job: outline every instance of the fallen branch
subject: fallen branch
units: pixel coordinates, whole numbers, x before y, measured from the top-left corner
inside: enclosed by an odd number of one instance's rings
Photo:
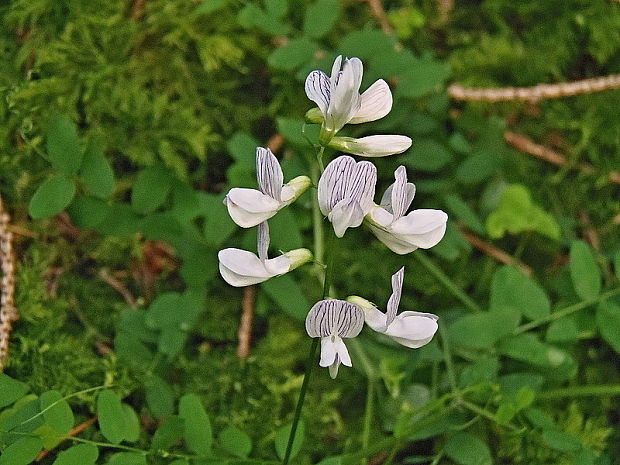
[[[537,143],[525,136],[507,130],[504,134],[504,138],[507,143],[522,152],[536,157],[547,162],[557,166],[563,166],[568,163],[565,156],[543,145]],[[575,168],[586,174],[594,174],[598,170],[591,165],[582,163],[575,166]],[[615,183],[620,183],[620,172],[613,171],[607,174],[608,179]]]
[[[244,360],[250,355],[252,327],[256,295],[256,285],[251,285],[243,288],[242,313],[239,330],[238,331],[238,342],[237,355]]]
[[[2,200],[0,196],[0,269],[2,273],[2,277],[0,281],[0,290],[1,294],[0,301],[0,372],[3,371],[8,356],[10,335],[12,330],[12,324],[19,318],[19,314],[14,305],[15,283],[15,262],[12,245],[13,239],[13,234],[9,228],[10,217],[4,210]]]
[[[66,436],[76,436],[82,432],[97,421],[98,417],[95,416],[78,425],[68,432]],[[50,449],[44,449],[39,454],[36,459],[37,462],[42,460],[50,453]]]
[[[533,272],[531,268],[512,256],[502,250],[483,240],[471,232],[461,225],[458,226],[465,239],[474,247],[503,264],[516,266],[521,272],[527,276],[531,276]]]
[[[457,84],[453,84],[449,86],[448,91],[450,97],[456,100],[496,102],[503,101],[523,101],[536,102],[541,100],[573,96],[583,94],[588,94],[620,88],[620,74],[596,78],[586,79],[577,81],[552,84],[541,84],[531,87],[485,88],[467,88]]]

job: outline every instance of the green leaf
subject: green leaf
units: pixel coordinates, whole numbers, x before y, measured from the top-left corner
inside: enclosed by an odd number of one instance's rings
[[[106,463],[106,465],[147,465],[146,457],[145,455],[131,452],[118,452],[111,455],[109,459]]]
[[[512,420],[517,413],[516,407],[510,402],[506,403],[501,403],[496,411],[495,415],[499,424],[506,424]]]
[[[153,355],[147,347],[140,341],[136,339],[134,334],[120,329],[115,335],[114,342],[115,353],[123,360],[133,365],[137,366],[149,363],[152,359]]]
[[[512,333],[518,325],[518,320],[515,315],[508,312],[500,311],[489,311],[465,316],[454,322],[449,328],[449,332],[450,340],[455,344],[474,349],[484,349],[489,348],[496,344],[502,338]]]
[[[491,286],[490,301],[490,310],[505,311],[511,312],[516,315],[521,314],[532,320],[538,319],[550,315],[550,302],[544,290],[535,282],[515,268],[507,266],[503,266],[494,274]]]
[[[206,194],[202,199],[203,212],[205,216],[204,233],[205,239],[209,245],[215,248],[219,247],[231,236],[233,232],[237,230],[237,226],[231,219],[226,207],[223,203],[222,196],[211,194]]]
[[[192,14],[197,15],[208,14],[218,10],[225,6],[229,0],[210,0],[208,1],[199,3],[194,10]]]
[[[289,438],[291,432],[292,424],[288,424],[280,428],[276,433],[275,442],[275,446],[277,454],[280,459],[284,459]],[[298,425],[291,449],[290,459],[293,459],[299,452],[303,443],[305,435],[305,429],[303,421],[299,421]]]
[[[486,226],[487,231],[490,237],[495,239],[503,237],[507,232],[516,234],[527,231],[534,231],[553,239],[558,239],[560,234],[560,230],[558,225],[553,217],[538,206],[533,203],[529,191],[524,185],[514,184],[508,187],[503,193],[497,209],[487,217]]]
[[[576,373],[577,367],[575,361],[569,353],[556,347],[541,342],[535,334],[527,333],[511,337],[503,341],[499,345],[499,352],[509,357],[529,364],[544,370],[548,378],[562,380],[572,378]]]
[[[618,249],[615,254],[614,257],[614,266],[615,274],[617,279],[620,280],[620,249]]]
[[[98,144],[90,143],[87,148],[84,155],[84,159],[80,171],[80,175],[88,190],[95,196],[104,199],[108,198],[112,193],[115,186],[114,172],[109,162],[105,156],[103,149]]]
[[[59,392],[52,390],[43,393],[39,399],[41,411],[44,411],[43,416],[45,423],[55,430],[56,432],[64,434],[68,433],[74,427],[74,415],[69,405]]]
[[[0,408],[4,408],[19,399],[27,393],[29,389],[25,383],[14,379],[3,373],[0,373]]]
[[[73,446],[59,453],[58,456],[52,465],[94,465],[98,457],[99,451],[96,446],[89,444],[78,444],[80,445]]]
[[[316,38],[321,38],[330,31],[337,22],[339,18],[341,10],[341,2],[338,0],[317,0],[306,9],[303,27],[304,34],[309,37]]]
[[[527,419],[533,426],[545,429],[553,429],[555,426],[553,419],[548,413],[535,407],[531,407],[524,410],[523,412]]]
[[[128,237],[140,232],[144,220],[137,214],[133,210],[129,204],[113,204],[108,206],[108,212],[103,221],[95,225],[94,229],[98,232],[105,235],[111,235],[124,237]]]
[[[228,426],[219,434],[219,441],[222,447],[229,452],[234,455],[241,458],[247,458],[252,448],[252,440],[245,432],[234,426]]]
[[[542,440],[550,448],[563,452],[574,452],[580,450],[582,446],[578,438],[568,433],[551,429],[542,431]]]
[[[461,373],[460,378],[459,386],[463,388],[484,382],[489,383],[494,383],[497,379],[500,366],[498,359],[487,357],[485,358],[481,358],[465,366]]]
[[[75,194],[76,187],[73,181],[65,176],[64,174],[58,173],[49,178],[41,184],[32,197],[29,204],[29,214],[34,219],[39,219],[56,215],[64,210],[71,202]]]
[[[484,234],[484,226],[478,214],[457,194],[450,194],[443,198],[449,212],[453,214],[471,230],[479,234]]]
[[[91,229],[96,227],[102,223],[110,213],[110,206],[104,201],[98,198],[92,197],[79,196],[74,198],[67,210],[72,220],[77,227],[85,229]]]
[[[602,337],[617,353],[620,353],[620,307],[610,301],[603,301],[598,306],[596,314],[596,322]]]
[[[151,444],[151,449],[156,450],[167,450],[169,449],[183,438],[184,428],[184,420],[177,416],[172,415],[167,417],[154,433]]]
[[[146,383],[146,398],[149,410],[157,418],[161,418],[172,414],[174,410],[174,393],[171,387],[162,379],[156,376],[151,376]]]
[[[446,455],[460,465],[492,465],[492,458],[490,450],[486,443],[481,440],[477,437],[469,433],[463,432],[458,432],[448,438],[444,447],[444,451]]]
[[[132,407],[128,405],[123,403],[122,405],[124,413],[125,419],[125,435],[124,440],[130,442],[135,442],[139,439],[140,433],[140,421],[138,416],[135,411]]]
[[[337,49],[343,56],[354,57],[358,57],[363,60],[369,60],[381,56],[389,51],[394,49],[397,39],[391,34],[387,34],[378,29],[369,29],[355,30],[346,35],[341,41]]]
[[[292,70],[311,60],[316,52],[319,48],[317,44],[303,37],[298,39],[293,39],[270,54],[267,61],[270,66],[276,69],[288,71]]]
[[[101,432],[111,443],[118,444],[124,439],[127,432],[127,428],[126,415],[119,397],[112,390],[104,390],[99,393],[97,401],[97,410],[98,420]]]
[[[76,174],[82,163],[83,154],[74,124],[68,116],[54,112],[49,119],[49,124],[47,132],[47,153],[50,163],[58,170],[68,175]]]
[[[172,186],[173,176],[166,168],[161,165],[157,164],[144,169],[139,173],[133,186],[131,201],[132,206],[135,211],[142,214],[153,212],[165,202]]]
[[[311,306],[307,299],[303,294],[299,285],[290,275],[287,274],[271,279],[262,283],[261,287],[278,305],[281,309],[290,316],[300,321],[304,320]]]
[[[602,282],[601,272],[597,264],[593,254],[589,246],[584,241],[574,241],[571,245],[569,256],[570,260],[569,265],[570,273],[574,288],[578,296],[584,300],[588,300],[593,299],[598,296],[601,290]]]
[[[409,167],[417,170],[433,172],[441,169],[452,160],[452,156],[448,150],[441,144],[431,139],[419,139],[414,143],[412,147],[406,155],[404,162]]]
[[[231,156],[232,156],[236,163],[248,166],[253,169],[255,168],[256,152],[257,146],[262,145],[252,136],[245,132],[236,132],[227,142],[226,146]]]
[[[546,334],[546,340],[549,342],[573,342],[577,341],[578,335],[578,329],[574,319],[572,317],[568,316],[552,322],[548,327]]]
[[[440,90],[446,80],[450,75],[450,67],[448,63],[435,60],[429,57],[425,57],[420,59],[416,59],[416,63],[410,69],[407,73],[402,75],[396,90],[397,94],[406,97],[415,98],[420,97],[431,92]]]
[[[37,437],[30,437],[26,436],[9,445],[6,449],[3,450],[0,456],[0,465],[27,465],[32,463],[43,447],[41,439]]]
[[[199,455],[210,455],[212,447],[212,430],[209,417],[202,404],[199,397],[194,394],[188,394],[180,398],[179,407],[179,415],[184,421],[184,435],[185,441],[189,449]]]
[[[475,184],[486,180],[502,165],[502,159],[501,155],[484,151],[479,151],[468,156],[458,167],[456,171],[456,179],[464,184]]]
[[[271,243],[272,250],[276,250],[289,251],[303,246],[303,242],[299,226],[293,210],[289,207],[278,212],[278,214],[269,220]]]

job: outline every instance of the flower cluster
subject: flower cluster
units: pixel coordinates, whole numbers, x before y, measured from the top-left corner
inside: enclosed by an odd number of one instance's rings
[[[400,165],[394,173],[395,181],[384,193],[379,204],[374,203],[377,174],[376,167],[369,161],[357,161],[349,155],[342,155],[333,159],[325,168],[318,182],[318,205],[323,215],[331,222],[336,236],[341,239],[348,229],[365,223],[373,234],[393,252],[403,255],[420,248],[427,249],[437,244],[445,235],[447,216],[442,210],[417,209],[407,213],[415,195],[415,185],[407,180],[406,168]],[[232,188],[223,200],[232,219],[243,228],[258,226],[257,253],[234,248],[223,249],[218,255],[221,276],[230,284],[239,287],[259,283],[292,270],[313,259],[308,249],[297,249],[268,259],[269,231],[267,220],[299,197],[312,183],[308,177],[300,176],[284,184],[282,170],[277,159],[269,149],[258,147],[256,154],[257,189]],[[311,71],[305,82],[306,94],[318,107],[307,111],[306,117],[309,121],[321,124],[320,144],[352,155],[378,157],[401,153],[410,147],[412,139],[399,135],[374,135],[355,139],[336,135],[347,124],[356,124],[376,120],[388,114],[392,106],[392,94],[386,82],[380,79],[359,95],[363,66],[358,58],[345,59],[336,57],[330,77],[320,71]],[[307,314],[306,329],[310,337],[321,338],[320,366],[329,367],[330,375],[335,378],[340,364],[351,366],[351,359],[343,339],[355,337],[361,332],[364,322],[372,329],[409,348],[418,348],[429,342],[437,330],[437,315],[408,311],[397,314],[403,287],[404,267],[392,275],[392,292],[384,313],[368,300],[358,296],[349,296],[347,300],[327,299],[317,302]]]

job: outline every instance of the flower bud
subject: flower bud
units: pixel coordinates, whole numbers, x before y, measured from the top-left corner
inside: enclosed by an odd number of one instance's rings
[[[313,255],[309,250],[304,248],[299,248],[301,249],[296,249],[285,253],[284,255],[288,258],[290,262],[290,266],[289,271],[293,270],[302,265],[312,260],[313,259]]]

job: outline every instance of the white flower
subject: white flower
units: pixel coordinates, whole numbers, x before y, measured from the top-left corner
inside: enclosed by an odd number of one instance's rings
[[[402,345],[411,348],[418,348],[428,343],[438,329],[437,318],[435,314],[406,311],[396,315],[400,301],[404,274],[404,266],[392,276],[392,293],[388,302],[386,313],[381,312],[373,304],[358,296],[350,296],[347,300],[363,308],[366,322],[373,330],[386,335]]]
[[[344,64],[342,56],[338,56],[333,65],[330,78],[320,70],[312,71],[308,76],[305,83],[305,90],[308,98],[318,105],[323,119],[323,128],[327,133],[327,140],[342,128],[346,123],[355,124],[377,120],[388,114],[392,106],[392,95],[389,87],[384,80],[379,80],[374,83],[360,96],[359,92],[363,71],[363,64],[358,58],[344,59]]]
[[[311,184],[311,180],[306,176],[296,177],[287,184],[283,184],[283,174],[279,162],[270,149],[258,147],[256,153],[256,167],[258,184],[260,190],[244,188],[232,188],[225,198],[224,202],[233,221],[238,225],[244,228],[256,226],[274,216],[277,212],[297,199]]]
[[[235,287],[242,287],[259,283],[292,270],[312,259],[312,253],[306,249],[296,249],[270,260],[267,255],[269,244],[269,232],[267,222],[259,224],[257,237],[258,249],[258,255],[248,251],[234,248],[229,248],[219,251],[218,256],[220,274],[227,283]]]
[[[404,166],[400,166],[395,172],[395,183],[388,188],[383,196],[380,206],[374,204],[366,217],[366,222],[375,236],[394,252],[398,254],[407,254],[419,248],[427,249],[437,244],[444,237],[447,221],[447,214],[441,210],[427,209],[421,209],[415,210],[405,215],[415,195],[415,185],[407,182],[406,170]]]
[[[361,331],[364,321],[364,311],[357,305],[345,301],[334,299],[328,299],[317,302],[308,313],[305,324],[307,332],[311,338],[321,337],[321,354],[319,366],[329,368],[330,377],[335,378],[341,363],[347,366],[352,367],[350,356],[342,338],[349,338],[356,337]]]
[[[400,135],[373,135],[356,139],[349,137],[335,137],[330,141],[329,146],[340,151],[351,154],[368,157],[383,157],[404,152],[412,145],[412,141],[409,137]]]
[[[358,227],[362,223],[364,216],[371,210],[377,177],[375,165],[367,161],[357,162],[350,156],[340,156],[330,162],[321,176],[318,187],[318,199],[321,212],[332,222],[336,236],[341,238],[348,227]]]

